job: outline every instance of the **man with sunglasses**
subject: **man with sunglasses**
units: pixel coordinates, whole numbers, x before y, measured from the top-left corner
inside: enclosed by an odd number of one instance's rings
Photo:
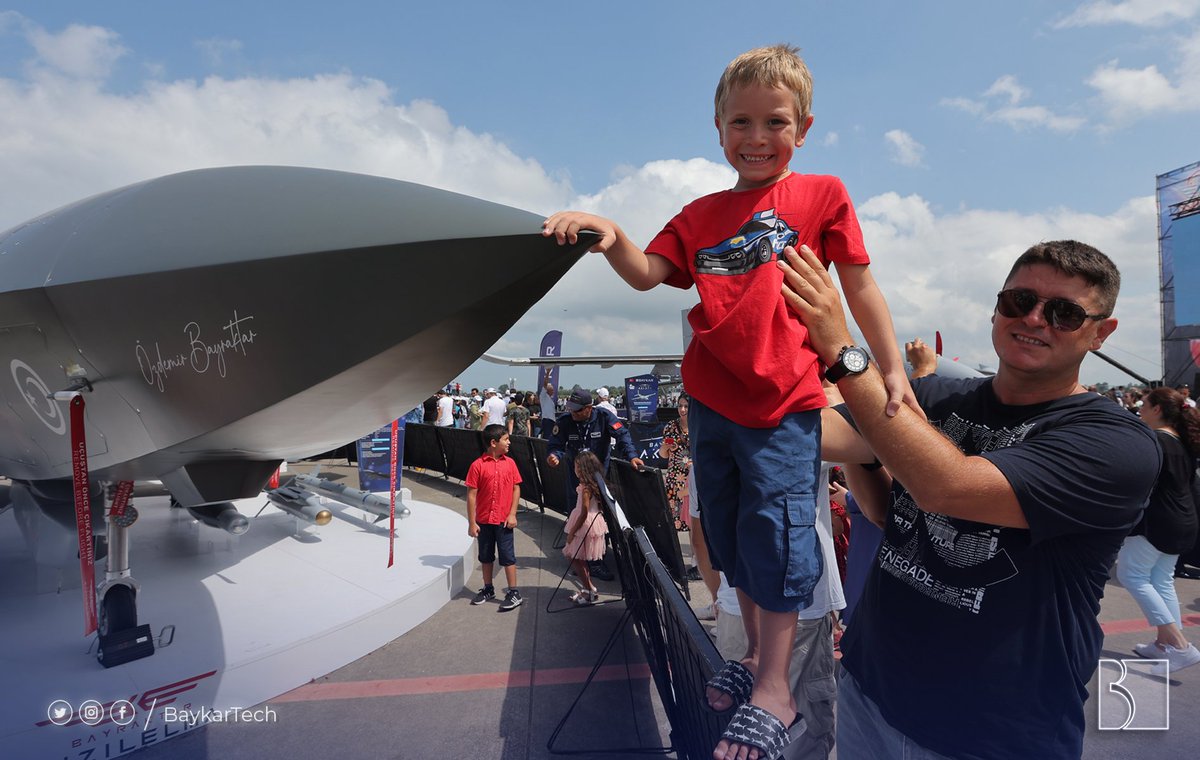
[[[1098,666],[1103,635],[1096,618],[1108,570],[1126,534],[1136,522],[1156,479],[1161,454],[1150,429],[1106,398],[1087,392],[1079,383],[1079,368],[1087,351],[1099,348],[1118,325],[1112,314],[1121,278],[1114,264],[1098,250],[1073,240],[1034,245],[1016,261],[997,297],[991,338],[1000,363],[995,377],[971,379],[926,377],[912,383],[928,423],[904,407],[893,417],[886,416],[887,393],[876,369],[845,358],[854,351],[837,292],[817,259],[806,249],[786,253],[784,296],[808,327],[813,347],[830,368],[862,437],[887,470],[850,467],[851,487],[865,514],[884,525],[885,536],[843,644],[844,674],[839,689],[838,752],[848,758],[1079,758],[1083,750],[1085,688]],[[825,435],[845,435],[846,419],[827,415]]]

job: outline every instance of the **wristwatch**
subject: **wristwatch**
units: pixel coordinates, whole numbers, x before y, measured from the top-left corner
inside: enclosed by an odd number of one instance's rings
[[[836,361],[828,367],[825,373],[825,379],[832,383],[836,383],[848,375],[860,374],[866,370],[869,365],[870,357],[864,349],[851,345],[842,348]]]

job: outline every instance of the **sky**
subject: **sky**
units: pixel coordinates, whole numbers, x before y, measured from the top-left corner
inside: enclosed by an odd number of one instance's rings
[[[704,0],[643,2],[308,2],[79,0],[0,2],[0,230],[92,194],[177,171],[234,164],[286,164],[362,172],[436,186],[544,214],[570,207],[607,215],[643,245],[689,200],[734,184],[713,128],[713,89],[728,60],[751,47],[782,42],[798,45],[813,74],[815,122],[791,169],[842,177],[857,207],[874,272],[892,311],[899,341],[942,333],[947,355],[994,367],[989,320],[996,292],[1015,257],[1036,241],[1075,238],[1108,253],[1124,273],[1117,328],[1104,350],[1147,378],[1161,377],[1155,176],[1200,160],[1200,0],[999,3],[762,1],[740,7]],[[681,353],[681,312],[696,302],[695,292],[663,287],[637,294],[617,278],[600,256],[588,255],[490,350],[502,356],[531,357],[547,329],[563,330],[563,354]],[[534,371],[476,362],[457,379],[465,385],[535,384]],[[562,384],[616,385],[645,367],[564,368]],[[1128,377],[1091,356],[1081,370],[1083,382],[1129,383]]]

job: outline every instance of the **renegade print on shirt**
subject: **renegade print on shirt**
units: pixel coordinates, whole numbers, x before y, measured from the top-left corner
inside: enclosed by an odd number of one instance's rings
[[[695,270],[697,274],[733,275],[746,273],[758,266],[772,260],[783,251],[786,246],[795,244],[798,239],[798,233],[790,228],[785,221],[776,217],[774,207],[757,213],[739,229],[735,235],[710,248],[701,249],[695,256]]]
[[[925,512],[919,509],[906,489],[893,502],[886,534],[877,559],[883,570],[921,593],[946,605],[976,613],[980,612],[988,588],[1016,576],[1017,569],[1006,548],[1001,545],[1001,527]],[[1034,426],[1027,422],[1011,428],[994,429],[965,420],[953,413],[946,420],[932,422],[963,451],[981,453],[1005,448],[1023,440]],[[927,549],[922,555],[917,549],[922,543]]]

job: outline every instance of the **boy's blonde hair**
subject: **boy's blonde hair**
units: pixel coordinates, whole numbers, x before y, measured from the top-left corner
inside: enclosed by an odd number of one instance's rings
[[[772,46],[753,49],[738,56],[727,66],[718,83],[715,96],[715,112],[717,117],[721,116],[730,91],[735,87],[757,84],[767,87],[783,87],[793,93],[799,118],[802,122],[810,116],[813,86],[811,73],[799,55],[799,48],[791,45],[780,44]]]

